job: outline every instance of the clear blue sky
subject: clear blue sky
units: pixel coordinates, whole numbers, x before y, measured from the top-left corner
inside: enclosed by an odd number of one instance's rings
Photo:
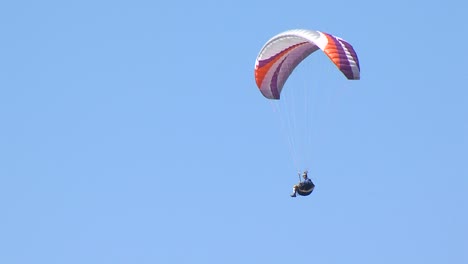
[[[0,10],[0,263],[72,264],[133,263],[256,263],[412,263],[468,263],[468,76],[466,72],[468,32],[467,5],[461,1],[204,1],[2,1]],[[253,76],[255,58],[263,44],[273,35],[293,27],[325,31],[342,37],[354,45],[361,63],[361,81],[350,82],[334,71],[312,70],[309,76],[320,84],[311,86],[315,94],[314,102],[311,175],[318,186],[311,196],[293,199],[288,196],[297,176],[273,111],[256,87]],[[288,84],[310,77],[303,72]],[[317,63],[332,67],[318,55]]]

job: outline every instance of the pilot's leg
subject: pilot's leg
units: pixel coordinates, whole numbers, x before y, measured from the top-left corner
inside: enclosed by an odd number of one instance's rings
[[[297,191],[298,185],[294,185],[293,188],[293,193],[289,196],[293,197],[296,197],[296,193]]]

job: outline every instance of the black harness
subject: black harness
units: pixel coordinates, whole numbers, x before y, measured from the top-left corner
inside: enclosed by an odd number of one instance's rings
[[[297,193],[302,196],[306,196],[311,194],[313,191],[315,187],[315,186],[311,181],[310,184],[300,184],[299,188],[297,189]]]

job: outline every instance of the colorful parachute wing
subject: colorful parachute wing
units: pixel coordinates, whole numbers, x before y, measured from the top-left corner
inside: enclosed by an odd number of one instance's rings
[[[296,29],[281,33],[275,36],[266,43],[261,50],[257,58],[255,66],[255,79],[258,87],[265,97],[271,99],[279,99],[281,91],[288,77],[299,63],[312,53],[320,49],[325,53],[345,76],[351,80],[358,80],[360,77],[360,68],[357,55],[353,48],[349,43],[342,39],[333,35],[318,31]]]

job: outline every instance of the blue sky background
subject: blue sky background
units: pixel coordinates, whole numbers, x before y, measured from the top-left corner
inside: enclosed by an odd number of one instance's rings
[[[465,44],[468,40],[466,11],[468,7],[463,1],[333,1],[83,1],[3,1],[0,7],[0,263],[141,263],[372,263],[468,263],[468,100]],[[304,28],[325,31],[344,38],[355,47],[361,63],[361,81],[348,82],[320,53],[286,83],[286,87],[309,81],[313,97],[310,173],[317,186],[312,196],[293,199],[288,196],[297,176],[276,116],[255,85],[253,71],[255,59],[262,45],[273,35],[292,28]]]

